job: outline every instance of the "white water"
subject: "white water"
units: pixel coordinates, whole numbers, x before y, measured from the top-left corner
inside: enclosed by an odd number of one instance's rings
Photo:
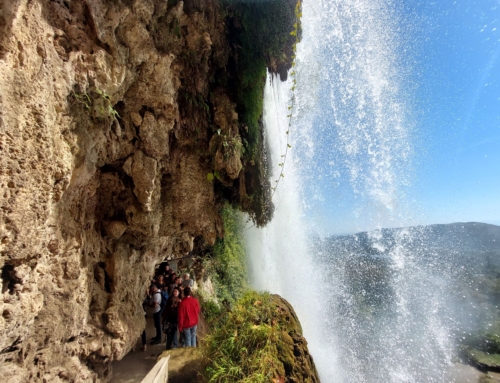
[[[321,371],[323,375],[338,378],[342,378],[342,371],[336,367],[336,350],[334,346],[337,342],[334,332],[324,332],[329,319],[323,295],[315,292],[324,286],[321,273],[318,273],[308,248],[307,235],[308,231],[304,225],[300,187],[301,183],[297,165],[298,161],[295,157],[293,151],[289,151],[285,173],[285,177],[281,179],[273,200],[275,205],[275,217],[264,229],[251,228],[246,232],[252,281],[255,288],[279,294],[287,299],[295,309],[301,321],[305,336],[314,355],[317,365],[322,367]],[[289,93],[290,83],[283,83],[276,78],[272,79],[268,76],[265,92],[264,122],[271,154],[275,160],[273,170],[275,177],[281,172],[277,165],[287,145],[285,132],[289,129],[287,116],[290,97]]]
[[[360,254],[347,254],[340,249],[327,250],[320,263],[312,250],[312,232],[324,232],[322,226],[335,220],[337,229],[343,218],[328,211],[318,213],[313,210],[328,198],[346,206],[344,214],[357,218],[362,229],[401,226],[408,214],[404,191],[411,181],[411,129],[408,95],[403,91],[405,71],[399,60],[403,45],[397,37],[401,33],[393,3],[379,0],[321,1],[303,2],[303,39],[298,48],[296,106],[291,131],[292,150],[288,155],[285,173],[274,196],[275,214],[273,221],[263,229],[248,229],[247,235],[254,288],[280,294],[290,301],[300,318],[309,347],[323,382],[420,382],[443,382],[440,372],[449,361],[449,330],[440,317],[445,310],[446,281],[413,261],[413,256],[403,242],[410,242],[403,231],[396,238],[397,245],[389,252],[391,300],[390,315],[373,322],[360,319],[355,297],[347,286],[350,282],[346,262]],[[285,151],[290,84],[268,78],[265,90],[264,122],[275,176],[279,174],[280,155]],[[375,247],[384,247],[376,230],[369,236]]]

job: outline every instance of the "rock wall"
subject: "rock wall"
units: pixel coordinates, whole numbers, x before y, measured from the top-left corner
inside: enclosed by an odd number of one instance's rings
[[[241,171],[238,116],[227,90],[216,83],[217,71],[224,70],[230,51],[225,35],[225,24],[217,5],[209,1],[123,0],[0,0],[0,188],[0,262],[2,285],[0,327],[0,375],[5,382],[75,382],[106,381],[109,377],[109,362],[123,357],[132,347],[144,327],[144,317],[141,305],[146,287],[155,265],[166,256],[180,256],[191,250],[196,239],[210,245],[223,230],[218,210],[218,198],[207,175],[216,170],[227,185],[239,178]]]

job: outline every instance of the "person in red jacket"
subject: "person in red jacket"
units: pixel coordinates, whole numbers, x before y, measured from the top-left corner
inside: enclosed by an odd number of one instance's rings
[[[184,290],[184,299],[180,302],[178,312],[178,322],[179,332],[184,334],[185,342],[185,347],[193,346],[191,347],[196,347],[196,333],[200,308],[199,303],[197,299],[191,296],[191,290],[188,286]]]

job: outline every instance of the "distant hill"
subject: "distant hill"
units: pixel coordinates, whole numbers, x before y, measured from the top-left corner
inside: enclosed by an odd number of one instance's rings
[[[333,236],[323,240],[320,246],[325,250],[331,250],[369,254],[385,254],[400,246],[418,251],[439,250],[446,250],[450,252],[464,252],[500,254],[500,226],[474,222],[466,223],[439,224],[424,226],[417,226],[404,228],[384,229],[368,232],[363,232],[351,235]]]

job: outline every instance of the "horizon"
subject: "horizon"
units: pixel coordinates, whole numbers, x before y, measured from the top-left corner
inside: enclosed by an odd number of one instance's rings
[[[434,226],[443,225],[466,224],[483,224],[500,227],[500,221],[496,221],[496,223],[489,222],[471,221],[457,221],[455,222],[438,223],[426,224],[421,224],[406,226],[383,227],[377,228],[370,230],[363,230],[354,232],[332,233],[325,235],[321,235],[321,237],[341,236],[345,236],[354,235],[362,233],[367,233],[379,230],[398,229],[402,229],[420,227]]]

